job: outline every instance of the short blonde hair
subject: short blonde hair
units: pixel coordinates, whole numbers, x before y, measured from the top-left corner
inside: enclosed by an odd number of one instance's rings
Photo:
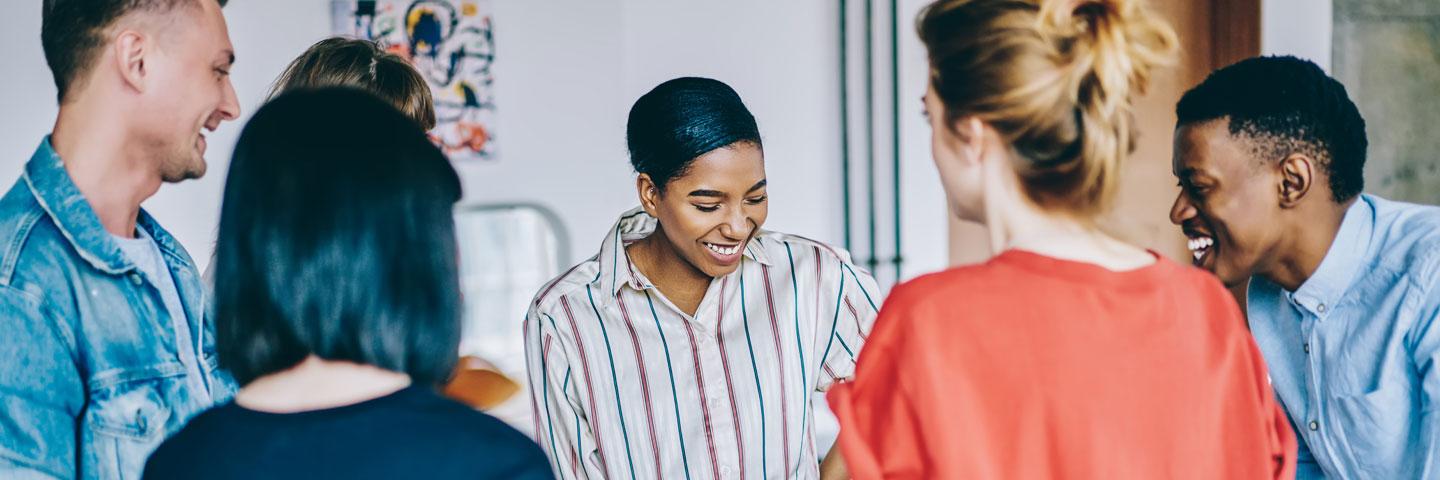
[[[917,30],[928,51],[932,85],[946,111],[946,124],[953,126],[961,118],[976,117],[990,126],[1014,149],[1014,161],[1025,195],[1040,208],[1089,219],[1109,208],[1117,188],[1120,165],[1133,149],[1132,97],[1142,92],[1153,68],[1172,62],[1178,41],[1171,27],[1145,10],[1140,0],[941,0],[924,8],[917,21]]]
[[[294,89],[345,86],[361,89],[374,95],[391,104],[426,130],[434,129],[437,120],[430,88],[418,71],[402,56],[386,51],[376,42],[344,37],[332,37],[317,42],[289,64],[272,86],[270,97]]]

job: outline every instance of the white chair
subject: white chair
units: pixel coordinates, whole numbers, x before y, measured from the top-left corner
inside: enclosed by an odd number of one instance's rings
[[[568,252],[569,241],[564,226],[553,212],[543,206],[531,204],[491,204],[460,207],[455,213],[460,262],[461,285],[465,306],[460,354],[464,358],[457,379],[447,391],[451,396],[483,409],[519,429],[528,432],[533,429],[529,405],[522,325],[528,303],[543,284],[558,275],[570,259]],[[495,371],[507,378],[495,376]]]

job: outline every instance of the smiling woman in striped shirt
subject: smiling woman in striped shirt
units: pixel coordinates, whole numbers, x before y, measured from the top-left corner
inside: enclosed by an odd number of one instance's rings
[[[630,111],[627,138],[641,206],[622,215],[601,243],[599,253],[541,288],[527,314],[525,332],[538,440],[551,458],[558,478],[762,479],[819,477],[810,395],[851,374],[855,359],[876,313],[878,290],[872,277],[851,263],[848,253],[801,237],[762,230],[768,208],[762,144],[754,118],[731,87],[709,78],[680,78],[663,83],[639,99]]]

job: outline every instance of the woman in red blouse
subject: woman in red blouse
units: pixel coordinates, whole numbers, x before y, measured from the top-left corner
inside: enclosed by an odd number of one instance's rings
[[[998,0],[941,0],[922,12],[918,30],[929,51],[931,86],[924,100],[933,131],[932,150],[952,211],[960,218],[988,225],[993,256],[987,263],[927,275],[897,287],[888,298],[859,361],[855,382],[834,388],[828,397],[843,426],[839,444],[855,478],[976,478],[1213,479],[1284,478],[1294,476],[1295,438],[1268,385],[1266,368],[1233,299],[1211,275],[1103,234],[1093,220],[1111,204],[1132,141],[1131,96],[1142,89],[1152,69],[1174,57],[1176,35],[1134,0],[1044,1]]]

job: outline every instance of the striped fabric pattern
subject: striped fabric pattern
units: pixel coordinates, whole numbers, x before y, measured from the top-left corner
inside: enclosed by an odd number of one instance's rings
[[[747,244],[739,270],[713,281],[693,318],[677,310],[629,261],[623,246],[655,231],[655,219],[637,209],[623,215],[605,239],[599,253],[543,287],[532,302],[524,326],[536,436],[560,479],[735,479],[818,478],[818,456],[814,438],[810,395],[852,375],[856,357],[877,313],[881,294],[871,274],[853,265],[846,252],[802,237],[764,231]]]

